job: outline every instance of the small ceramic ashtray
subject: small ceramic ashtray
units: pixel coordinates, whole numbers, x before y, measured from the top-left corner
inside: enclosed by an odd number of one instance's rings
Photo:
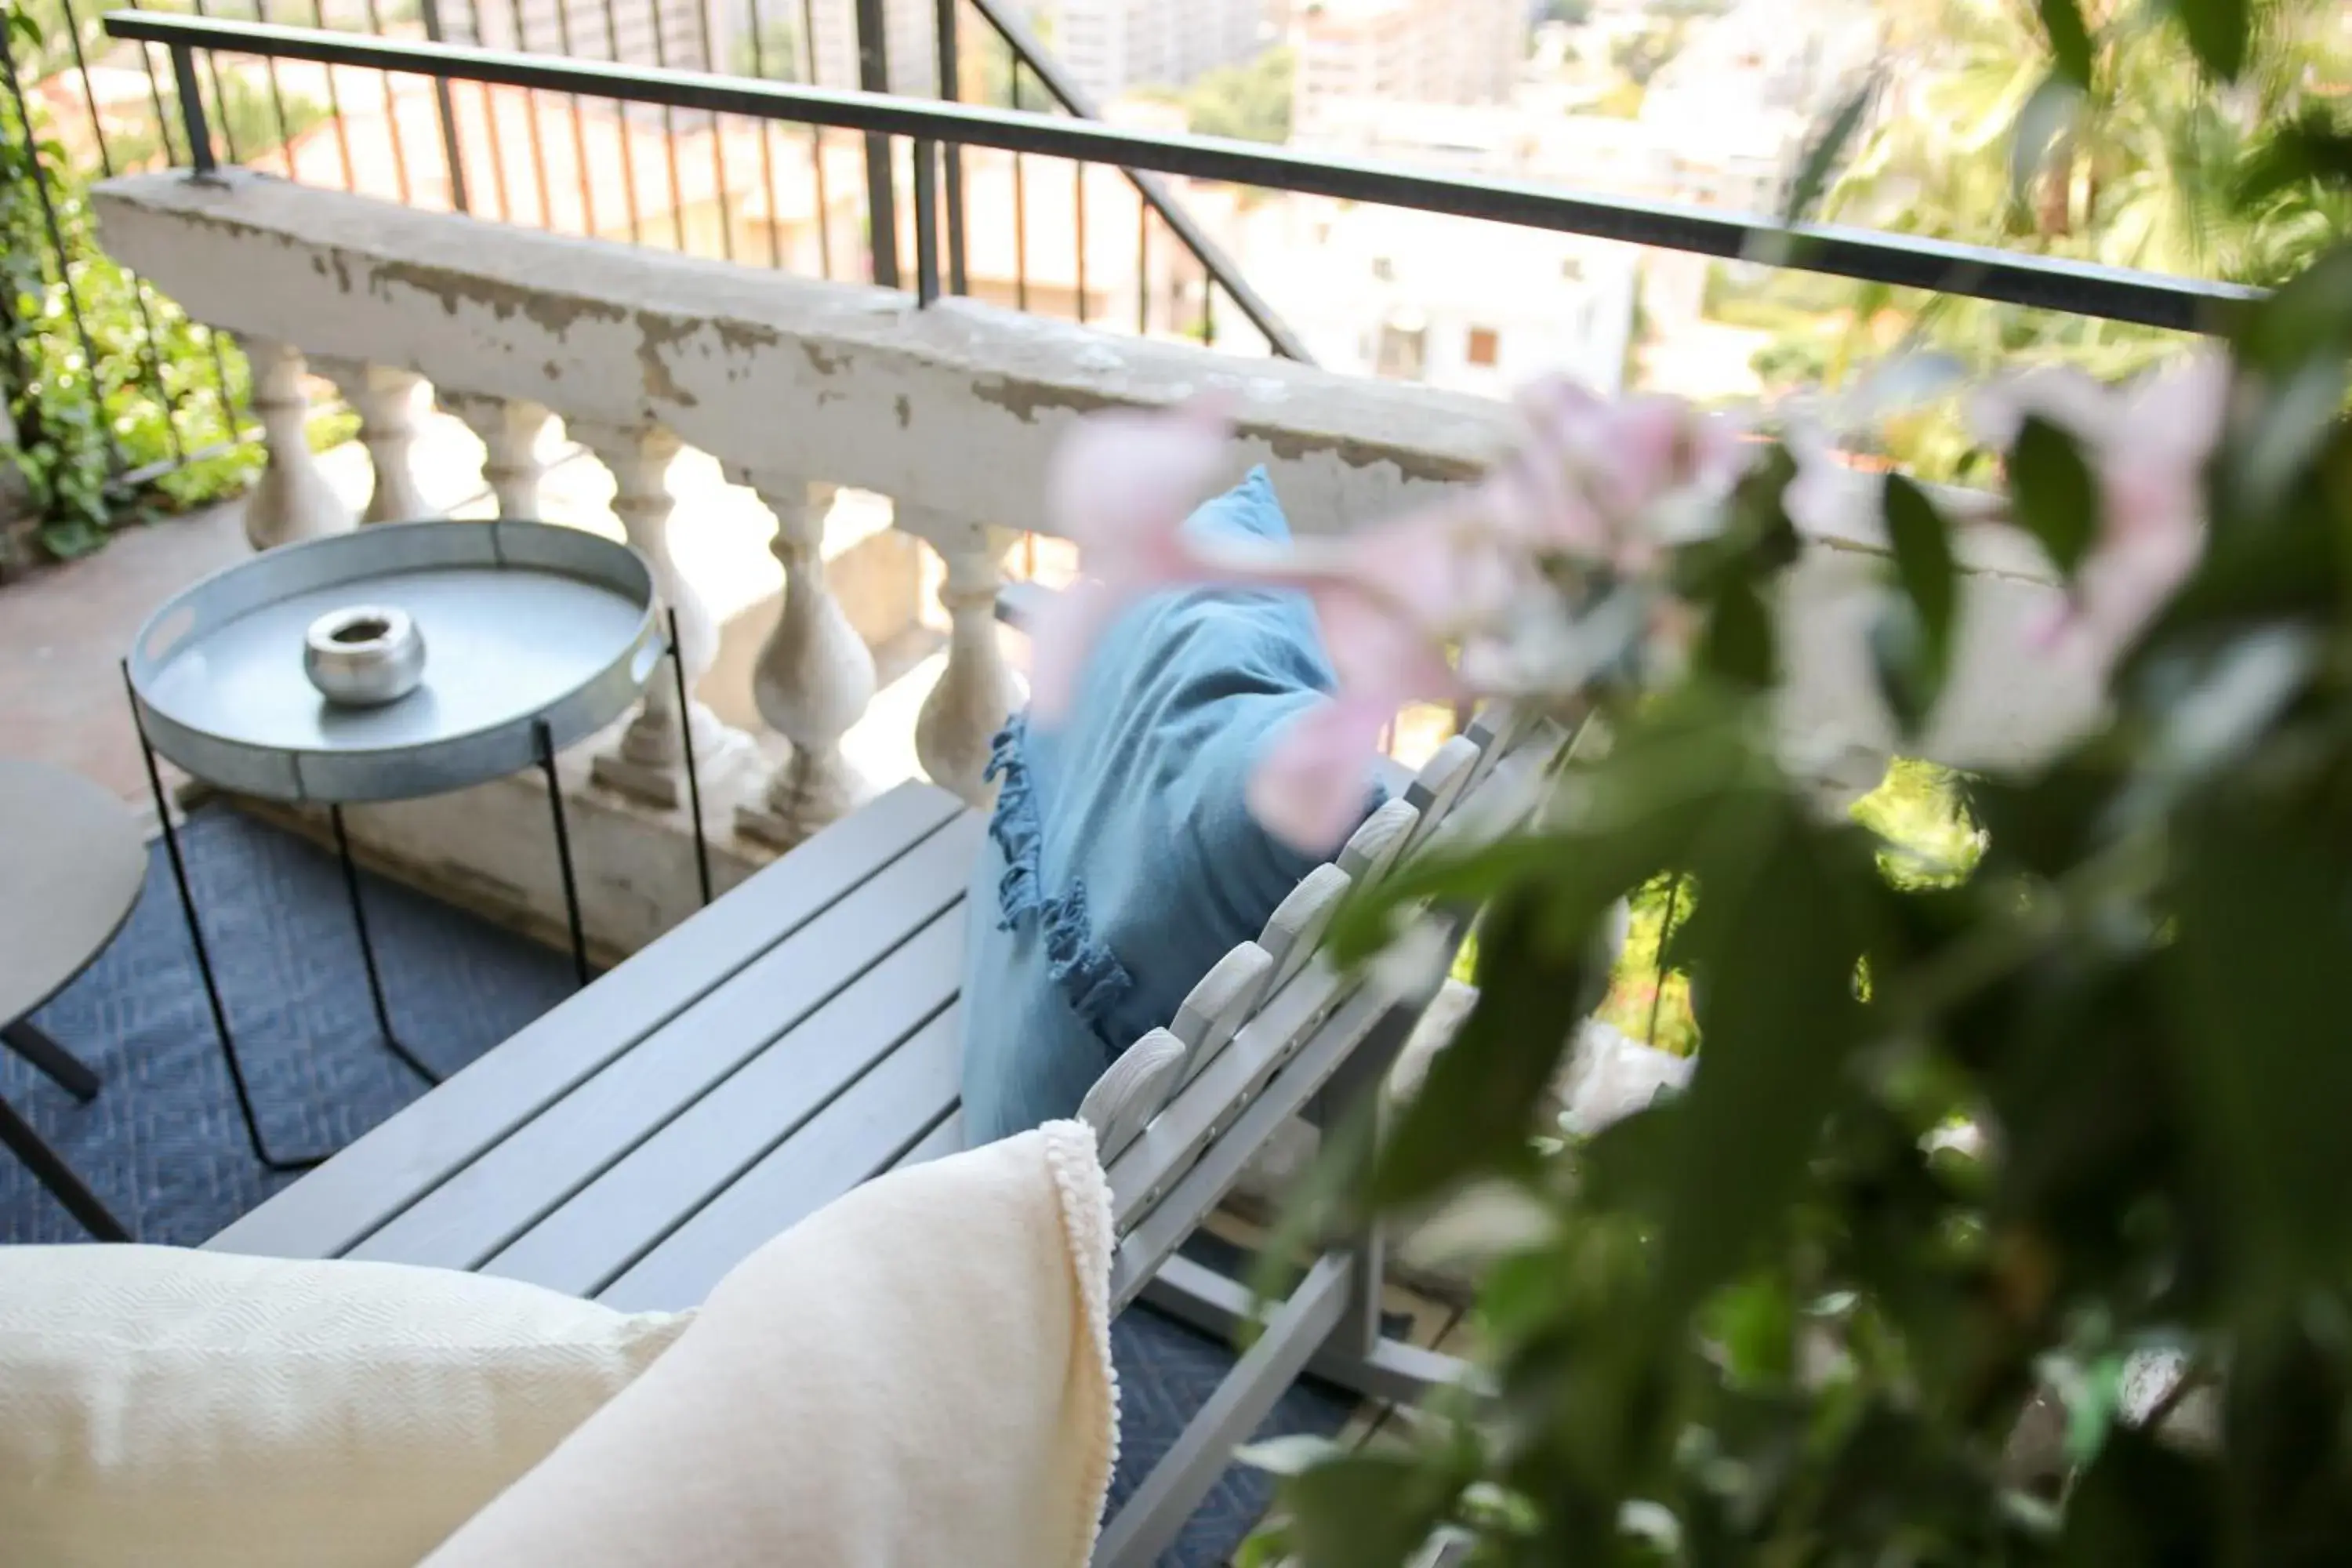
[[[426,652],[422,635],[405,611],[387,606],[356,605],[335,610],[314,620],[305,634],[304,668],[309,679],[329,701],[341,706],[372,707],[385,705],[408,694],[422,681]]]

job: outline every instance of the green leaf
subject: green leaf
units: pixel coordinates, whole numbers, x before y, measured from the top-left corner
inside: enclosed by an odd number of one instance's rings
[[[1915,738],[1927,722],[1940,689],[1943,670],[1939,660],[1933,657],[1917,612],[1906,600],[1889,598],[1883,603],[1869,629],[1869,644],[1876,682],[1906,740]]]
[[[1879,685],[1906,737],[1916,734],[1931,714],[1948,672],[1959,579],[1946,521],[1923,489],[1902,475],[1889,475],[1883,492],[1882,511],[1904,599],[1885,605],[1871,627],[1871,646]]]
[[[1708,1336],[1721,1347],[1727,1368],[1736,1386],[1779,1386],[1794,1373],[1797,1327],[1795,1306],[1784,1279],[1770,1274],[1759,1274],[1745,1279],[1718,1294],[1707,1307]]]
[[[1846,99],[1820,134],[1808,147],[1791,181],[1781,216],[1782,226],[1791,226],[1807,217],[1826,190],[1832,176],[1859,130],[1880,88],[1880,79],[1874,73]]]
[[[1465,1177],[1517,1159],[1535,1131],[1535,1111],[1580,1019],[1593,1001],[1591,966],[1582,949],[1556,950],[1542,940],[1543,928],[1558,916],[1532,893],[1521,890],[1489,910],[1480,928],[1479,999],[1450,1047],[1435,1055],[1420,1089],[1400,1115],[1376,1162],[1370,1196],[1380,1206],[1402,1206],[1423,1200]],[[1602,879],[1589,878],[1579,887],[1556,890],[1554,900],[1573,901],[1587,926],[1597,926],[1616,894]]]
[[[102,526],[86,517],[69,516],[47,520],[39,528],[39,537],[45,549],[59,560],[69,560],[94,552],[107,542],[107,535]]]
[[[2027,416],[2009,457],[2009,477],[2014,519],[2041,542],[2055,567],[2071,580],[2097,534],[2098,486],[2072,436],[2037,416]]]
[[[1409,1454],[1364,1452],[1312,1468],[1288,1482],[1282,1490],[1291,1519],[1290,1537],[1301,1568],[1400,1568],[1440,1524],[1448,1498]]]
[[[1920,628],[1939,668],[1948,658],[1958,604],[1958,575],[1948,524],[1928,496],[1914,482],[1899,474],[1890,474],[1885,483],[1882,508],[1899,583],[1918,617]]]
[[[2266,517],[2279,514],[2292,488],[2308,474],[2314,458],[2325,441],[2338,430],[2351,374],[2342,357],[2323,354],[2311,357],[2273,384],[2242,442],[2228,449],[2226,462],[2234,480],[2235,500],[2241,510]]]
[[[1759,792],[1729,802],[1703,835],[1692,868],[1705,889],[1682,945],[1692,955],[1703,1047],[1695,1077],[1678,1106],[1680,1156],[1671,1183],[1661,1243],[1658,1329],[1672,1333],[1698,1301],[1739,1269],[1795,1194],[1864,1022],[1853,982],[1877,886],[1874,862],[1860,829],[1816,826],[1790,794]]]
[[[2338,187],[2352,185],[2352,134],[2341,130],[2325,111],[2315,108],[2280,128],[2249,157],[2239,172],[2235,195],[2240,205],[2252,205],[2278,194],[2313,182]]]
[[[1292,1553],[1289,1527],[1287,1520],[1269,1519],[1246,1537],[1233,1561],[1233,1568],[1283,1568],[1291,1561]]]
[[[2092,61],[2092,40],[2076,0],[2036,0],[2037,9],[2049,43],[2056,76],[2086,91],[2091,85]]]
[[[2111,1352],[2078,1371],[2067,1391],[2064,1448],[2068,1459],[2077,1466],[2094,1461],[2117,1422],[2125,1363],[2123,1356]]]
[[[2352,1205],[2343,1201],[2343,1107],[2352,1103],[2352,1050],[2344,1049],[2341,956],[2352,948],[2352,898],[2347,898],[2345,833],[2331,795],[2300,810],[2281,800],[2219,802],[2174,821],[2171,850],[2179,864],[2176,936],[2166,966],[2176,1005],[2166,1016],[2192,1138],[2229,1253],[2224,1261],[2242,1302],[2289,1300],[2306,1283],[2334,1288],[2352,1253]]]
[[[2099,1456],[2071,1489],[2055,1562],[2066,1568],[2111,1568],[2119,1564],[2186,1564],[2211,1563],[2223,1535],[2218,1474],[2212,1466],[2167,1449],[2143,1430],[2123,1427],[2112,1431]]]
[[[1699,647],[1698,664],[1738,687],[1759,691],[1770,689],[1778,679],[1777,639],[1771,616],[1753,582],[1743,577],[1725,583],[1717,595]]]
[[[2193,53],[2211,75],[2224,81],[2234,81],[2245,66],[2251,26],[2251,0],[2168,0],[2169,6],[2180,26]]]
[[[2312,360],[2352,351],[2352,239],[2334,243],[2305,269],[2245,311],[2236,324],[2231,348],[2242,367],[2283,382]]]
[[[1738,481],[1726,510],[1724,530],[1717,536],[1687,543],[1675,551],[1671,563],[1671,581],[1675,594],[1695,603],[1712,602],[1727,581],[1754,578],[1779,571],[1794,563],[1801,550],[1801,538],[1786,510],[1785,492],[1799,472],[1795,458],[1784,444],[1774,443],[1759,455]]]

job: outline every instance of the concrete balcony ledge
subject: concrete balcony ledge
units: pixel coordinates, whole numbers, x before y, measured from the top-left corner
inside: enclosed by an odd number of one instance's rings
[[[236,170],[217,184],[164,173],[107,181],[95,199],[110,252],[164,280],[191,315],[230,331],[298,344],[305,354],[392,365],[466,392],[542,403],[571,419],[660,426],[723,461],[806,474],[947,516],[1032,527],[1044,458],[1072,417],[1105,406],[1161,405],[1214,385],[1236,394],[1244,460],[1279,464],[1286,504],[1300,529],[1322,531],[1394,509],[1475,472],[1508,430],[1506,410],[1486,400],[1328,373],[1282,361],[1240,361],[1198,347],[1128,338],[950,299],[923,310],[905,292],[797,279],[735,265],[433,214]]]
[[[1039,501],[1053,449],[1080,416],[1102,408],[1161,406],[1211,387],[1228,393],[1240,426],[1233,470],[1262,461],[1301,531],[1339,531],[1430,500],[1476,475],[1509,437],[1510,410],[1479,398],[1096,331],[950,299],[920,310],[908,295],[419,211],[239,172],[211,184],[164,173],[106,181],[93,196],[110,251],[249,348],[271,463],[246,516],[257,548],[382,518],[442,511],[545,517],[613,531],[643,552],[681,623],[717,879],[723,885],[911,771],[983,805],[988,742],[1021,698],[1016,656],[992,613],[1011,542],[1045,526]],[[1895,737],[1867,663],[1865,636],[1887,569],[1866,480],[1857,477],[1790,576],[1786,723],[1831,796],[1854,796],[1876,783]],[[567,756],[593,942],[608,955],[628,952],[692,909],[674,696],[657,680],[630,721]],[[1967,576],[1958,668],[1943,710],[1917,752],[1962,766],[2037,756],[2081,723],[2096,699],[2031,661],[2024,638],[2056,594],[2030,548],[1990,531],[1961,541]],[[354,814],[354,831],[370,858],[544,931],[558,903],[537,778]],[[315,458],[301,437],[305,371],[331,375],[362,413],[362,452]]]

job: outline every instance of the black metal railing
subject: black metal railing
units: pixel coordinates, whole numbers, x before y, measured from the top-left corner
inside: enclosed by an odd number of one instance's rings
[[[1785,227],[1769,218],[1673,204],[1588,195],[1519,182],[1433,174],[1221,139],[1148,132],[1091,120],[662,68],[131,11],[106,16],[110,35],[167,47],[182,79],[193,81],[197,51],[220,51],[595,98],[851,132],[912,144],[919,295],[927,302],[940,291],[938,153],[942,146],[976,147],[1419,210],[1733,259],[1768,258],[1780,266],[1866,281],[2181,331],[2214,331],[2251,290],[2229,285],[1833,225]],[[198,93],[184,90],[179,100],[198,173],[216,167]]]
[[[932,0],[935,94],[947,102],[963,98],[961,19],[967,9],[1005,54],[1012,103],[1099,120],[1100,108],[1024,21],[997,0]],[[1143,207],[1139,251],[1147,247],[1154,216],[1202,270],[1200,333],[1213,335],[1215,294],[1222,289],[1279,356],[1305,361],[1310,357],[1300,341],[1161,180],[1145,171],[1120,169]],[[963,174],[958,143],[944,146],[943,268],[949,292],[967,289]],[[894,82],[881,0],[855,0],[857,89],[886,94]],[[456,210],[473,210],[464,179],[460,122],[445,79],[436,82],[436,116]],[[874,233],[897,233],[897,195],[881,147],[869,143],[865,195]],[[465,11],[468,37],[457,37],[446,23],[440,0],[423,0],[421,17],[426,42],[488,45],[480,19],[492,0],[475,0]],[[800,0],[797,61],[772,62],[807,85],[817,81],[814,0]],[[772,63],[764,56],[771,23],[759,0],[744,0],[749,77],[769,80]],[[694,15],[704,69],[712,74],[748,74],[723,67],[714,50],[713,0],[701,0]],[[873,247],[869,276],[886,287],[900,285],[900,263],[896,246]],[[670,67],[657,0],[643,0],[655,68]],[[560,1],[553,8],[557,55],[585,59],[570,35],[569,5]],[[517,53],[536,53],[520,0],[508,0],[509,25]],[[1086,264],[1086,195],[1083,169],[1074,193],[1077,271]],[[676,105],[663,105],[663,132],[672,189],[677,186]],[[619,21],[613,0],[603,0],[605,56],[620,65]],[[633,179],[624,179],[630,235],[640,239],[643,227]],[[771,153],[763,134],[761,171],[772,201],[776,184]],[[547,179],[544,156],[533,144],[532,176],[543,187]],[[812,139],[814,179],[824,184],[822,143]],[[571,108],[575,144],[584,141],[576,95]],[[483,132],[494,144],[499,135],[494,115],[484,113]],[[728,226],[721,221],[722,249],[735,260]],[[674,239],[683,247],[684,228],[673,205]],[[1016,278],[1017,301],[1025,305],[1025,268]],[[506,159],[494,145],[489,167],[503,172]],[[1077,314],[1085,320],[1088,289],[1077,289]],[[369,32],[382,36],[382,23],[371,13]],[[535,111],[526,120],[535,139],[539,124]],[[1148,329],[1148,316],[1139,313],[1138,331]],[[501,196],[499,215],[512,211]]]

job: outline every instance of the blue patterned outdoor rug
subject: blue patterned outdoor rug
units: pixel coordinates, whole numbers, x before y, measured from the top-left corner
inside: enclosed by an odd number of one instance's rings
[[[82,1107],[10,1053],[0,1049],[0,1089],[142,1241],[197,1245],[296,1177],[269,1174],[251,1158],[160,843],[139,906],[113,945],[34,1021],[105,1076],[101,1094]],[[208,939],[267,1137],[277,1152],[309,1152],[346,1144],[425,1091],[379,1042],[339,869],[331,855],[218,805],[194,812],[181,837]],[[364,895],[394,1022],[404,1042],[439,1070],[454,1071],[535,1018],[572,989],[568,958],[411,890],[369,876]],[[1234,1361],[1230,1349],[1137,1308],[1114,1324],[1114,1348],[1121,1386],[1122,1446],[1113,1500],[1122,1500],[1170,1445]],[[1265,1508],[1269,1490],[1262,1476],[1231,1469],[1164,1562],[1191,1565],[1223,1564]],[[0,1243],[82,1241],[83,1232],[12,1156],[0,1150]],[[1345,1399],[1305,1384],[1289,1392],[1267,1422],[1266,1432],[1336,1432],[1349,1410]]]

